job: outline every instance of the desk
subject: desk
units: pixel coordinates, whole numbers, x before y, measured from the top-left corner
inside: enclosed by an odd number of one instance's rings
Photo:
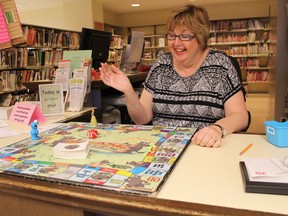
[[[84,104],[86,105],[84,106],[94,106],[99,108],[99,114],[102,118],[104,107],[102,105],[102,95],[103,91],[107,91],[108,95],[109,94],[111,93],[107,90],[112,89],[112,88],[104,84],[102,80],[100,79],[98,80],[92,80],[91,83],[91,92],[89,96],[88,94],[88,102]],[[147,76],[148,72],[128,72],[126,73],[132,85],[138,85],[142,83],[145,79]],[[36,81],[21,83],[27,88],[31,91],[38,91],[38,85],[41,84],[50,84],[54,82],[50,80],[43,80],[41,81]],[[98,122],[102,122],[102,119],[101,120]]]
[[[144,81],[147,75],[147,72],[129,72],[131,73],[127,73],[126,72],[127,76],[132,84]],[[93,80],[91,83],[91,89],[96,90],[98,90],[110,88],[110,87],[105,85],[102,80]]]
[[[66,112],[62,115],[56,115],[46,116],[46,122],[44,123],[39,123],[38,129],[39,127],[39,129],[44,126],[48,125],[52,123],[65,123],[71,121],[83,121],[90,122],[91,118],[91,113],[93,109],[96,111],[94,111],[95,117],[99,112],[103,113],[101,112],[103,111],[90,107],[86,107],[81,110],[82,111],[76,112]],[[28,125],[24,125],[20,124],[7,120],[2,120],[5,121],[8,125],[8,126],[20,132],[20,136],[9,137],[0,139],[0,148],[10,144],[24,139],[28,136],[30,136],[29,133],[31,129],[32,128]]]
[[[61,216],[72,215],[83,215],[83,212],[90,212],[107,213],[111,215],[150,215],[231,215],[235,216],[239,215],[265,215],[288,214],[288,196],[261,194],[245,193],[239,165],[240,158],[239,153],[248,143],[253,142],[253,146],[242,156],[249,157],[276,157],[281,158],[288,154],[288,148],[278,148],[268,143],[265,136],[261,135],[241,134],[232,134],[224,138],[222,147],[217,149],[200,147],[193,144],[189,146],[175,168],[170,175],[160,192],[154,197],[144,197],[136,195],[124,194],[108,191],[79,187],[74,187],[47,182],[0,175],[0,215],[57,215]]]
[[[130,73],[126,73],[131,83],[143,82],[145,79],[148,73],[146,72],[128,72]],[[38,85],[41,84],[50,84],[54,82],[50,80],[43,80],[41,81],[23,82],[22,84],[27,88],[31,90],[38,90]],[[91,83],[91,89],[94,90],[98,90],[110,88],[110,87],[105,85],[101,79],[97,80],[92,80]]]

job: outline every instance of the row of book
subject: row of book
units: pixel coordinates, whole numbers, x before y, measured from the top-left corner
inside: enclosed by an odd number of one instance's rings
[[[20,86],[18,84],[18,75],[16,71],[1,71],[0,76],[0,77],[1,92],[13,91],[21,89],[20,88]]]
[[[209,43],[213,44],[218,43],[246,43],[247,41],[247,36],[246,34],[242,35],[229,34],[227,35],[219,35],[216,37],[213,36],[209,38]]]
[[[257,54],[255,55],[262,54],[269,54],[270,52],[269,45],[267,44],[257,44],[251,45],[250,43],[247,47],[247,53],[248,55],[252,55]]]
[[[168,53],[170,51],[164,48],[162,49],[158,49],[154,51],[153,51],[149,49],[144,51],[142,58],[143,61],[148,60],[149,60],[148,62],[150,63],[148,63],[150,66],[151,62],[150,60],[154,60],[164,53]]]
[[[76,32],[71,32],[67,31],[50,29],[42,28],[38,28],[31,26],[24,26],[26,27],[23,27],[25,42],[26,41],[27,45],[31,46],[44,47],[56,47],[60,48],[65,47],[70,48],[77,49],[79,48],[80,40],[80,33]]]
[[[59,49],[38,49],[18,48],[12,48],[4,51],[0,51],[0,64],[1,62],[0,69],[2,69],[21,68],[37,66],[57,66],[60,60],[62,59],[63,55],[63,50]]]
[[[22,70],[18,72],[19,76],[18,79],[19,79],[22,81],[18,83],[23,83],[27,82],[43,80],[51,80],[55,78],[55,73],[56,73],[54,68],[44,68],[40,70]]]
[[[268,69],[270,69],[274,68],[275,65],[274,60],[273,58],[247,58],[246,67],[249,68],[258,68],[262,67],[262,68],[264,67]]]
[[[226,53],[229,55],[247,55],[248,51],[247,53],[247,46],[233,46],[229,47],[227,50],[226,48]]]
[[[119,36],[112,36],[110,44],[110,48],[113,49],[119,49],[123,48],[123,38]]]
[[[258,19],[249,19],[245,20],[229,20],[211,21],[210,24],[210,30],[211,32],[218,31],[222,32],[224,31],[243,30],[254,30],[269,29],[270,23],[269,25],[269,20],[265,19],[262,20]]]
[[[255,32],[249,32],[247,36],[246,32],[245,34],[223,34],[215,36],[216,35],[210,35],[209,42],[210,44],[225,43],[253,43],[257,42],[262,43],[267,43],[269,40],[269,33],[268,31],[264,31],[258,38],[257,35]]]
[[[247,71],[247,82],[252,81],[268,81],[269,77],[269,72],[267,71]]]
[[[226,48],[226,53],[229,55],[266,55],[270,54],[269,44],[256,44],[255,45],[241,46],[230,46],[227,50]]]
[[[145,38],[144,45],[145,48],[149,48],[157,46],[158,47],[162,47],[167,46],[167,43],[164,37],[163,35],[163,37],[159,37],[155,38],[156,37]]]
[[[151,50],[147,50],[149,51],[144,51],[143,58],[146,59],[153,59],[153,54]]]
[[[107,62],[119,62],[121,59],[122,51],[120,50],[110,50],[109,53]]]
[[[28,82],[42,80],[50,80],[54,78],[55,76],[55,69],[53,68],[44,68],[40,70],[17,70],[1,71],[0,76],[0,83],[2,87],[1,91],[0,92],[6,92],[20,90],[26,87],[21,83]]]
[[[13,92],[14,93],[0,95],[0,107],[9,107],[15,105],[16,102],[31,101],[39,101],[39,97],[38,93],[34,92],[29,92],[26,90],[19,90],[21,91],[17,91]]]
[[[236,58],[239,64],[240,68],[245,69],[250,69],[256,70],[262,68],[262,71],[265,67],[265,70],[269,70],[273,68],[273,61],[271,59],[263,58],[257,58],[251,57],[253,58],[239,57],[241,58]]]
[[[254,43],[252,42],[267,43],[269,40],[269,31],[265,31],[261,34],[257,34],[257,33],[253,31],[254,32],[250,32],[248,33],[247,42]]]
[[[28,53],[28,57],[27,66],[57,66],[63,56],[63,50],[29,50]]]
[[[249,32],[248,36],[247,41],[251,43],[254,42],[256,42],[258,39],[259,43],[267,43],[269,40],[269,33],[268,31],[264,31],[261,36],[261,37],[258,38],[256,32]]]

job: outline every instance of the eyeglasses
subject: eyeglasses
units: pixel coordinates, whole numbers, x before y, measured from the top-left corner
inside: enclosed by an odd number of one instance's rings
[[[195,38],[197,36],[193,35],[185,34],[178,35],[170,33],[167,33],[165,36],[167,40],[175,40],[177,36],[181,41],[189,41]]]

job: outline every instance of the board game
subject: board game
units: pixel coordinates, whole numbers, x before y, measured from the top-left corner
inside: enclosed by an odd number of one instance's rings
[[[193,128],[138,125],[100,124],[93,128],[89,123],[70,122],[44,132],[39,135],[39,140],[32,140],[31,137],[0,149],[0,171],[5,174],[23,176],[30,178],[80,186],[135,193],[150,194],[158,191],[161,186],[190,142],[191,138],[197,129]],[[89,151],[88,157],[79,159],[55,158],[53,152],[53,148],[59,143],[67,142],[74,143],[88,141]],[[88,138],[87,133],[91,128],[96,129],[98,133],[97,138]]]

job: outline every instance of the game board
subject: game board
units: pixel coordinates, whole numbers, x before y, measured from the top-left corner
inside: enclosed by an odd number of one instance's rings
[[[196,131],[196,128],[185,128],[154,126],[98,124],[95,128],[88,123],[71,122],[39,134],[40,140],[33,140],[29,138],[0,149],[0,171],[6,174],[23,176],[31,178],[70,184],[79,186],[103,188],[104,189],[137,193],[146,194],[157,192],[164,181],[189,143],[193,135]],[[60,142],[65,142],[70,141],[74,142],[88,140],[90,150],[87,158],[81,159],[61,159],[53,157],[53,147]],[[97,138],[91,140],[87,136],[87,131],[92,128],[96,129],[99,133]]]

